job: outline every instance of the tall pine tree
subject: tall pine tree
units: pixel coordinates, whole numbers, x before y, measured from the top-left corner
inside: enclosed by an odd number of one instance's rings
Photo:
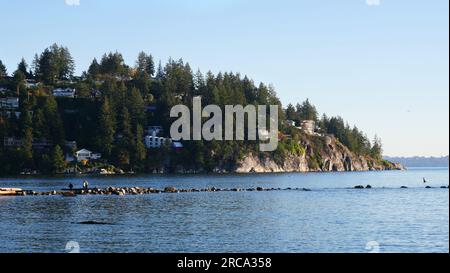
[[[107,158],[111,155],[113,148],[115,131],[114,120],[114,116],[112,112],[108,98],[105,99],[101,108],[98,122],[97,145],[97,149],[102,152],[103,156]]]

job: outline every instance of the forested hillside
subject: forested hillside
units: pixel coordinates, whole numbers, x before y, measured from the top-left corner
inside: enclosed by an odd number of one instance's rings
[[[4,102],[0,110],[0,174],[16,174],[26,171],[35,171],[39,173],[63,173],[69,168],[106,168],[137,172],[172,171],[179,169],[207,172],[214,171],[219,164],[226,170],[232,170],[245,156],[252,154],[262,158],[268,157],[281,165],[287,157],[308,155],[309,164],[319,167],[324,164],[320,154],[327,144],[327,136],[333,136],[353,153],[381,163],[382,146],[378,137],[372,141],[356,127],[351,127],[340,117],[319,116],[315,106],[307,100],[294,106],[290,104],[284,109],[273,87],[262,83],[255,83],[248,77],[230,72],[216,74],[193,71],[189,64],[181,60],[170,60],[164,65],[160,62],[156,65],[152,55],[141,52],[134,64],[126,64],[121,54],[117,52],[108,53],[93,61],[82,75],[74,76],[75,62],[67,48],[55,44],[36,55],[30,66],[22,59],[15,70],[10,74],[0,60],[0,97]],[[173,120],[168,113],[173,105],[184,104],[192,108],[192,98],[196,96],[201,96],[203,105],[216,104],[222,108],[226,105],[279,105],[280,145],[274,153],[260,153],[258,143],[253,141],[183,141],[183,149],[174,149],[168,144],[154,149],[146,147],[144,140],[149,126],[162,126],[162,137],[170,137],[168,133]],[[81,163],[68,160],[78,149],[87,149],[102,154],[101,159]],[[317,125],[314,134],[307,134],[298,127],[305,120],[314,121]],[[56,96],[55,89],[74,90],[74,96]],[[315,153],[307,152],[306,139],[310,149],[314,147]],[[16,97],[19,102],[17,106],[9,105]]]

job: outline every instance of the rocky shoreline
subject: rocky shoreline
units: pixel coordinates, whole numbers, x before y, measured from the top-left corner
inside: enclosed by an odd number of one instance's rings
[[[41,192],[21,190],[9,196],[54,196],[75,197],[79,195],[113,195],[117,196],[134,195],[162,194],[187,193],[195,193],[234,192],[258,192],[281,191],[298,191],[309,192],[313,190],[306,188],[265,188],[261,187],[253,188],[239,188],[223,189],[214,187],[201,189],[178,189],[174,187],[167,187],[162,190],[151,188],[127,187],[109,187],[104,189],[95,188],[93,189],[85,189],[65,190]],[[345,188],[348,189],[375,189],[370,185],[365,186],[361,185],[358,185],[351,188]],[[449,186],[442,186],[434,188],[446,189],[449,189]],[[405,186],[401,186],[400,189],[409,189]],[[425,189],[432,189],[434,187],[426,186]]]
[[[289,154],[281,164],[277,163],[272,159],[268,157],[261,158],[252,154],[245,156],[233,171],[237,173],[289,173],[298,172],[302,173],[315,172],[346,172],[369,171],[386,171],[395,170],[402,171],[407,169],[402,164],[398,163],[390,162],[386,160],[376,160],[368,156],[357,155],[349,150],[346,146],[341,143],[334,137],[328,136],[323,138],[326,145],[319,149],[315,147],[312,139],[304,139],[301,146],[305,147],[304,155],[295,155]]]

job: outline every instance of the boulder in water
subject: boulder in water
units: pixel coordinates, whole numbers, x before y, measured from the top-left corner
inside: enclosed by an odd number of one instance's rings
[[[110,223],[103,222],[91,221],[83,221],[76,224],[85,225],[113,225]]]
[[[177,193],[178,191],[176,188],[172,187],[166,187],[164,190],[165,193]]]

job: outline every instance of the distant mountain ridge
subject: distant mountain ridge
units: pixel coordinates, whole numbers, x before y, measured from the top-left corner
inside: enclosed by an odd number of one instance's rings
[[[406,167],[449,167],[449,156],[441,157],[387,157],[386,155],[385,159],[392,162],[396,162],[400,163]]]

